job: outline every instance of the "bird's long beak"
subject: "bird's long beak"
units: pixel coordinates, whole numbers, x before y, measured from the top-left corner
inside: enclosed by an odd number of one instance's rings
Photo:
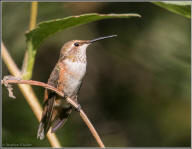
[[[116,37],[118,35],[111,35],[109,36],[101,37],[88,41],[91,43],[95,42],[99,40],[102,40],[108,38]]]

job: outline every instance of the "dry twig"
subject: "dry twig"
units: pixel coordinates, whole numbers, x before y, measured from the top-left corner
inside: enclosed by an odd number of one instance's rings
[[[45,83],[37,81],[29,80],[21,80],[14,77],[9,77],[5,76],[3,80],[1,80],[1,84],[27,84],[43,87],[47,89],[51,90],[55,92],[59,95],[63,97],[64,97],[64,94],[56,88],[53,87]],[[82,109],[79,109],[80,115],[81,117],[84,121],[90,130],[92,134],[96,140],[100,147],[104,148],[105,147],[98,134],[90,121]],[[78,104],[68,97],[66,100],[74,107],[77,109],[78,109]],[[12,90],[8,89],[9,93],[9,95],[12,94],[13,96]]]

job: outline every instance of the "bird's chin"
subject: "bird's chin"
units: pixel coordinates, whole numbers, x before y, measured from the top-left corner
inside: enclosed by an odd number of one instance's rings
[[[90,44],[85,44],[81,46],[80,49],[80,50],[85,51]]]

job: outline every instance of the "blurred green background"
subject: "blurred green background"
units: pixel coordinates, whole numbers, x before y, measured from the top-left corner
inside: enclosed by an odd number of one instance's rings
[[[191,138],[190,109],[190,71],[190,67],[191,55],[190,50],[191,24],[190,20],[149,3],[139,2],[141,3],[127,2],[128,3],[84,2],[41,2],[39,4],[37,22],[86,13],[139,13],[143,18],[117,19],[103,20],[63,31],[52,36],[46,40],[37,52],[36,60],[32,79],[44,82],[47,82],[50,74],[58,59],[60,49],[65,42],[74,39],[91,39],[102,36],[114,34],[119,35],[116,38],[100,41],[89,47],[87,52],[88,62],[87,72],[80,92],[79,101],[81,105],[91,120],[106,146],[121,147],[182,147],[180,146],[189,147]],[[7,90],[3,86],[3,145],[6,146],[20,143],[35,147],[45,147],[50,146],[47,139],[40,141],[36,139],[36,135],[39,124],[32,111],[17,87],[18,86],[14,86],[14,92],[17,98],[15,100],[8,97]],[[2,7],[2,29],[3,33],[2,38],[5,45],[16,62],[19,67],[21,67],[26,46],[24,33],[29,29],[30,2],[3,2]],[[56,133],[62,145],[66,147],[89,146],[97,146],[97,145],[91,134],[77,112],[73,112],[65,126]],[[33,87],[42,104],[44,89],[39,87]],[[3,62],[2,68],[3,72],[2,76],[10,74]]]

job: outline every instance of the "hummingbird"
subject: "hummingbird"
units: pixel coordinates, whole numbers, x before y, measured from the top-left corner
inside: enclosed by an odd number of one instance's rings
[[[45,136],[51,127],[51,132],[53,133],[64,125],[72,111],[72,107],[65,99],[68,97],[75,101],[79,106],[77,110],[77,111],[80,110],[80,105],[77,100],[79,91],[81,87],[83,78],[85,76],[87,63],[86,52],[87,47],[91,44],[97,41],[102,40],[107,38],[111,38],[116,36],[118,35],[111,35],[109,36],[101,37],[91,40],[75,40],[69,41],[63,45],[61,49],[59,58],[48,80],[48,84],[56,88],[62,92],[64,93],[64,97],[62,97],[58,95],[54,92],[47,89],[45,89],[44,95],[44,99],[43,110],[42,115],[37,134],[37,139],[43,140]]]

